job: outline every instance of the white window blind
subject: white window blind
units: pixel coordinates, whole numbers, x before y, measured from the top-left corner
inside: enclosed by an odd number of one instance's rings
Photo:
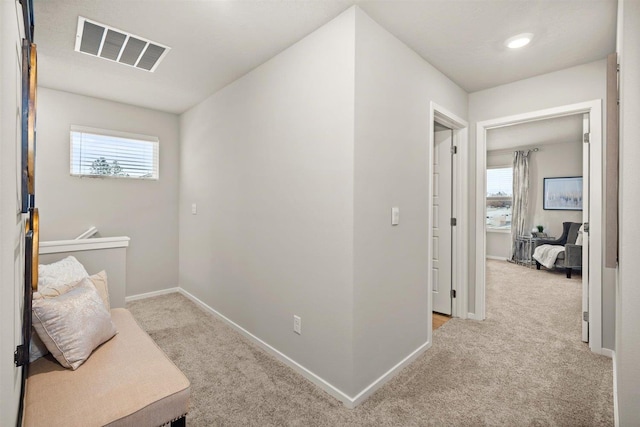
[[[157,137],[84,127],[72,126],[70,134],[71,141],[70,160],[70,174],[76,176],[91,176],[157,180],[159,176],[159,141]]]
[[[510,166],[506,168],[499,168],[487,169],[487,188],[486,201],[487,205],[486,210],[487,211],[486,224],[488,229],[509,230],[511,226],[511,219],[513,195],[513,170]]]

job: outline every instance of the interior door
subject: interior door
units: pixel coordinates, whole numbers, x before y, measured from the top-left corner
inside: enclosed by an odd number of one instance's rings
[[[433,311],[448,315],[452,315],[452,300],[451,296],[452,282],[452,229],[450,221],[452,214],[452,156],[451,152],[452,142],[452,131],[448,129],[434,131],[433,181],[433,231],[432,254]],[[441,129],[440,125],[435,129]]]
[[[589,113],[583,114],[583,141],[586,143],[583,143],[583,221],[585,232],[583,233],[582,286],[582,312],[587,314],[589,310],[589,235],[588,231],[589,227],[589,192],[590,162],[590,146],[589,142],[590,128]],[[582,342],[589,342],[589,324],[583,314],[582,321]]]

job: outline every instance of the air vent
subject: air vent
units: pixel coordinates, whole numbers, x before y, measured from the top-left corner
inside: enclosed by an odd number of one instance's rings
[[[154,72],[161,61],[171,48],[106,25],[89,20],[79,16],[75,47],[76,51],[116,62],[144,70]]]

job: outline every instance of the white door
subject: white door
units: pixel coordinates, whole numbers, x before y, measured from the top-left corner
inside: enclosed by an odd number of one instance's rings
[[[452,142],[452,130],[437,130],[434,135],[433,178],[433,231],[432,254],[433,311],[448,315],[452,315],[452,300],[451,296],[452,284],[452,231],[451,227],[452,209],[452,156],[451,152]]]
[[[582,313],[588,313],[589,309],[589,233],[587,232],[589,220],[589,196],[590,156],[590,144],[588,143],[583,143],[583,222],[585,230],[583,234],[582,273]],[[582,342],[589,342],[589,323],[585,319],[583,314],[582,321]],[[586,135],[586,141],[588,142],[590,133],[590,127],[589,114],[583,114],[583,134]]]

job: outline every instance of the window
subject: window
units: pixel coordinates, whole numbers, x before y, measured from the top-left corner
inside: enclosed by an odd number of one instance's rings
[[[505,168],[497,168],[487,169],[486,221],[487,230],[510,230],[511,226],[511,219],[513,196],[512,184],[513,180],[513,168],[509,167]]]
[[[114,131],[72,126],[71,131],[71,150],[70,173],[74,176],[111,177],[138,179],[150,179],[157,180],[159,176],[159,141],[157,137],[125,133]]]

